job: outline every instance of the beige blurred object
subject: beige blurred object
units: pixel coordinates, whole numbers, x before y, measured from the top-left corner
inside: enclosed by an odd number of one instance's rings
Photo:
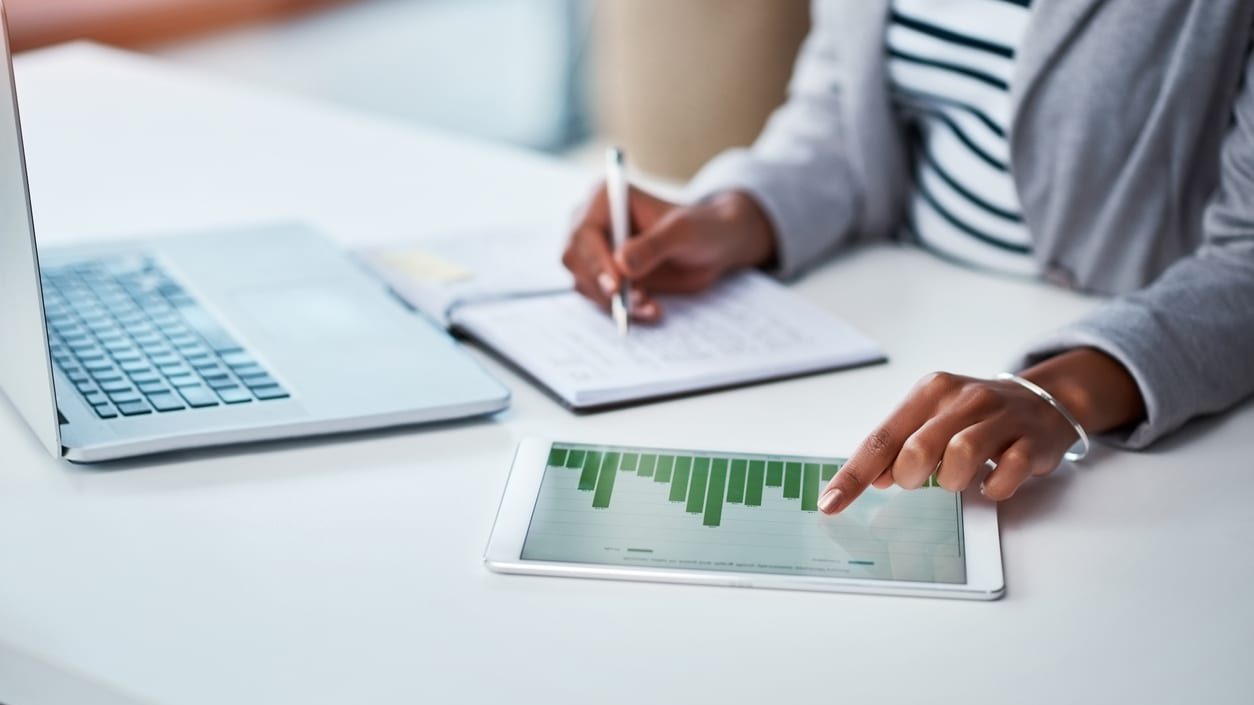
[[[760,131],[769,113],[783,101],[789,76],[801,42],[809,28],[809,0],[600,0],[596,20],[596,68],[595,95],[602,136],[624,146],[636,167],[657,176],[686,180],[716,153],[730,146],[750,144]]]

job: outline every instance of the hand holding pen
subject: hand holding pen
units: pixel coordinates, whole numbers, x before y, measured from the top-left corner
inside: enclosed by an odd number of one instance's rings
[[[577,291],[610,312],[613,300],[621,295],[623,308],[633,322],[652,323],[660,320],[664,312],[653,296],[659,294],[693,294],[708,288],[730,271],[769,264],[774,258],[774,235],[770,223],[754,199],[741,191],[724,192],[687,206],[663,200],[630,185],[625,177],[621,179],[625,216],[624,238],[614,239],[611,192],[620,187],[609,180],[593,194],[577,220],[563,256],[563,264],[573,273]],[[612,152],[607,155],[607,164],[620,161]]]

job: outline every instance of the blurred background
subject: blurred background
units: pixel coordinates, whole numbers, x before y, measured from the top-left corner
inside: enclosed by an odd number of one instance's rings
[[[637,170],[660,183],[681,183],[722,148],[751,143],[771,110],[782,101],[792,63],[810,22],[806,0],[5,0],[15,50],[30,50],[71,40],[88,39],[153,55],[210,72],[400,120],[545,152],[576,163],[599,164],[600,148],[611,142],[626,146]]]

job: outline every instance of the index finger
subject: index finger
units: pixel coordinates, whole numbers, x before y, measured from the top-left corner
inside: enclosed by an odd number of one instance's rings
[[[874,430],[861,442],[853,455],[831,480],[818,502],[819,509],[828,515],[842,511],[891,466],[901,450],[906,439],[922,425],[930,415],[930,406],[921,399],[912,396],[881,425]]]

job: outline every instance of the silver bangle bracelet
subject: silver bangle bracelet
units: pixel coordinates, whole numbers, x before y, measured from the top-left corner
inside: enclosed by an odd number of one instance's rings
[[[1079,450],[1068,450],[1064,455],[1064,459],[1071,462],[1077,462],[1087,456],[1091,447],[1088,435],[1082,426],[1069,411],[1048,392],[1035,383],[1013,374],[1003,372],[996,376],[996,380],[1013,382],[1026,389],[1046,402],[1058,412],[1074,429],[1078,437]]]

